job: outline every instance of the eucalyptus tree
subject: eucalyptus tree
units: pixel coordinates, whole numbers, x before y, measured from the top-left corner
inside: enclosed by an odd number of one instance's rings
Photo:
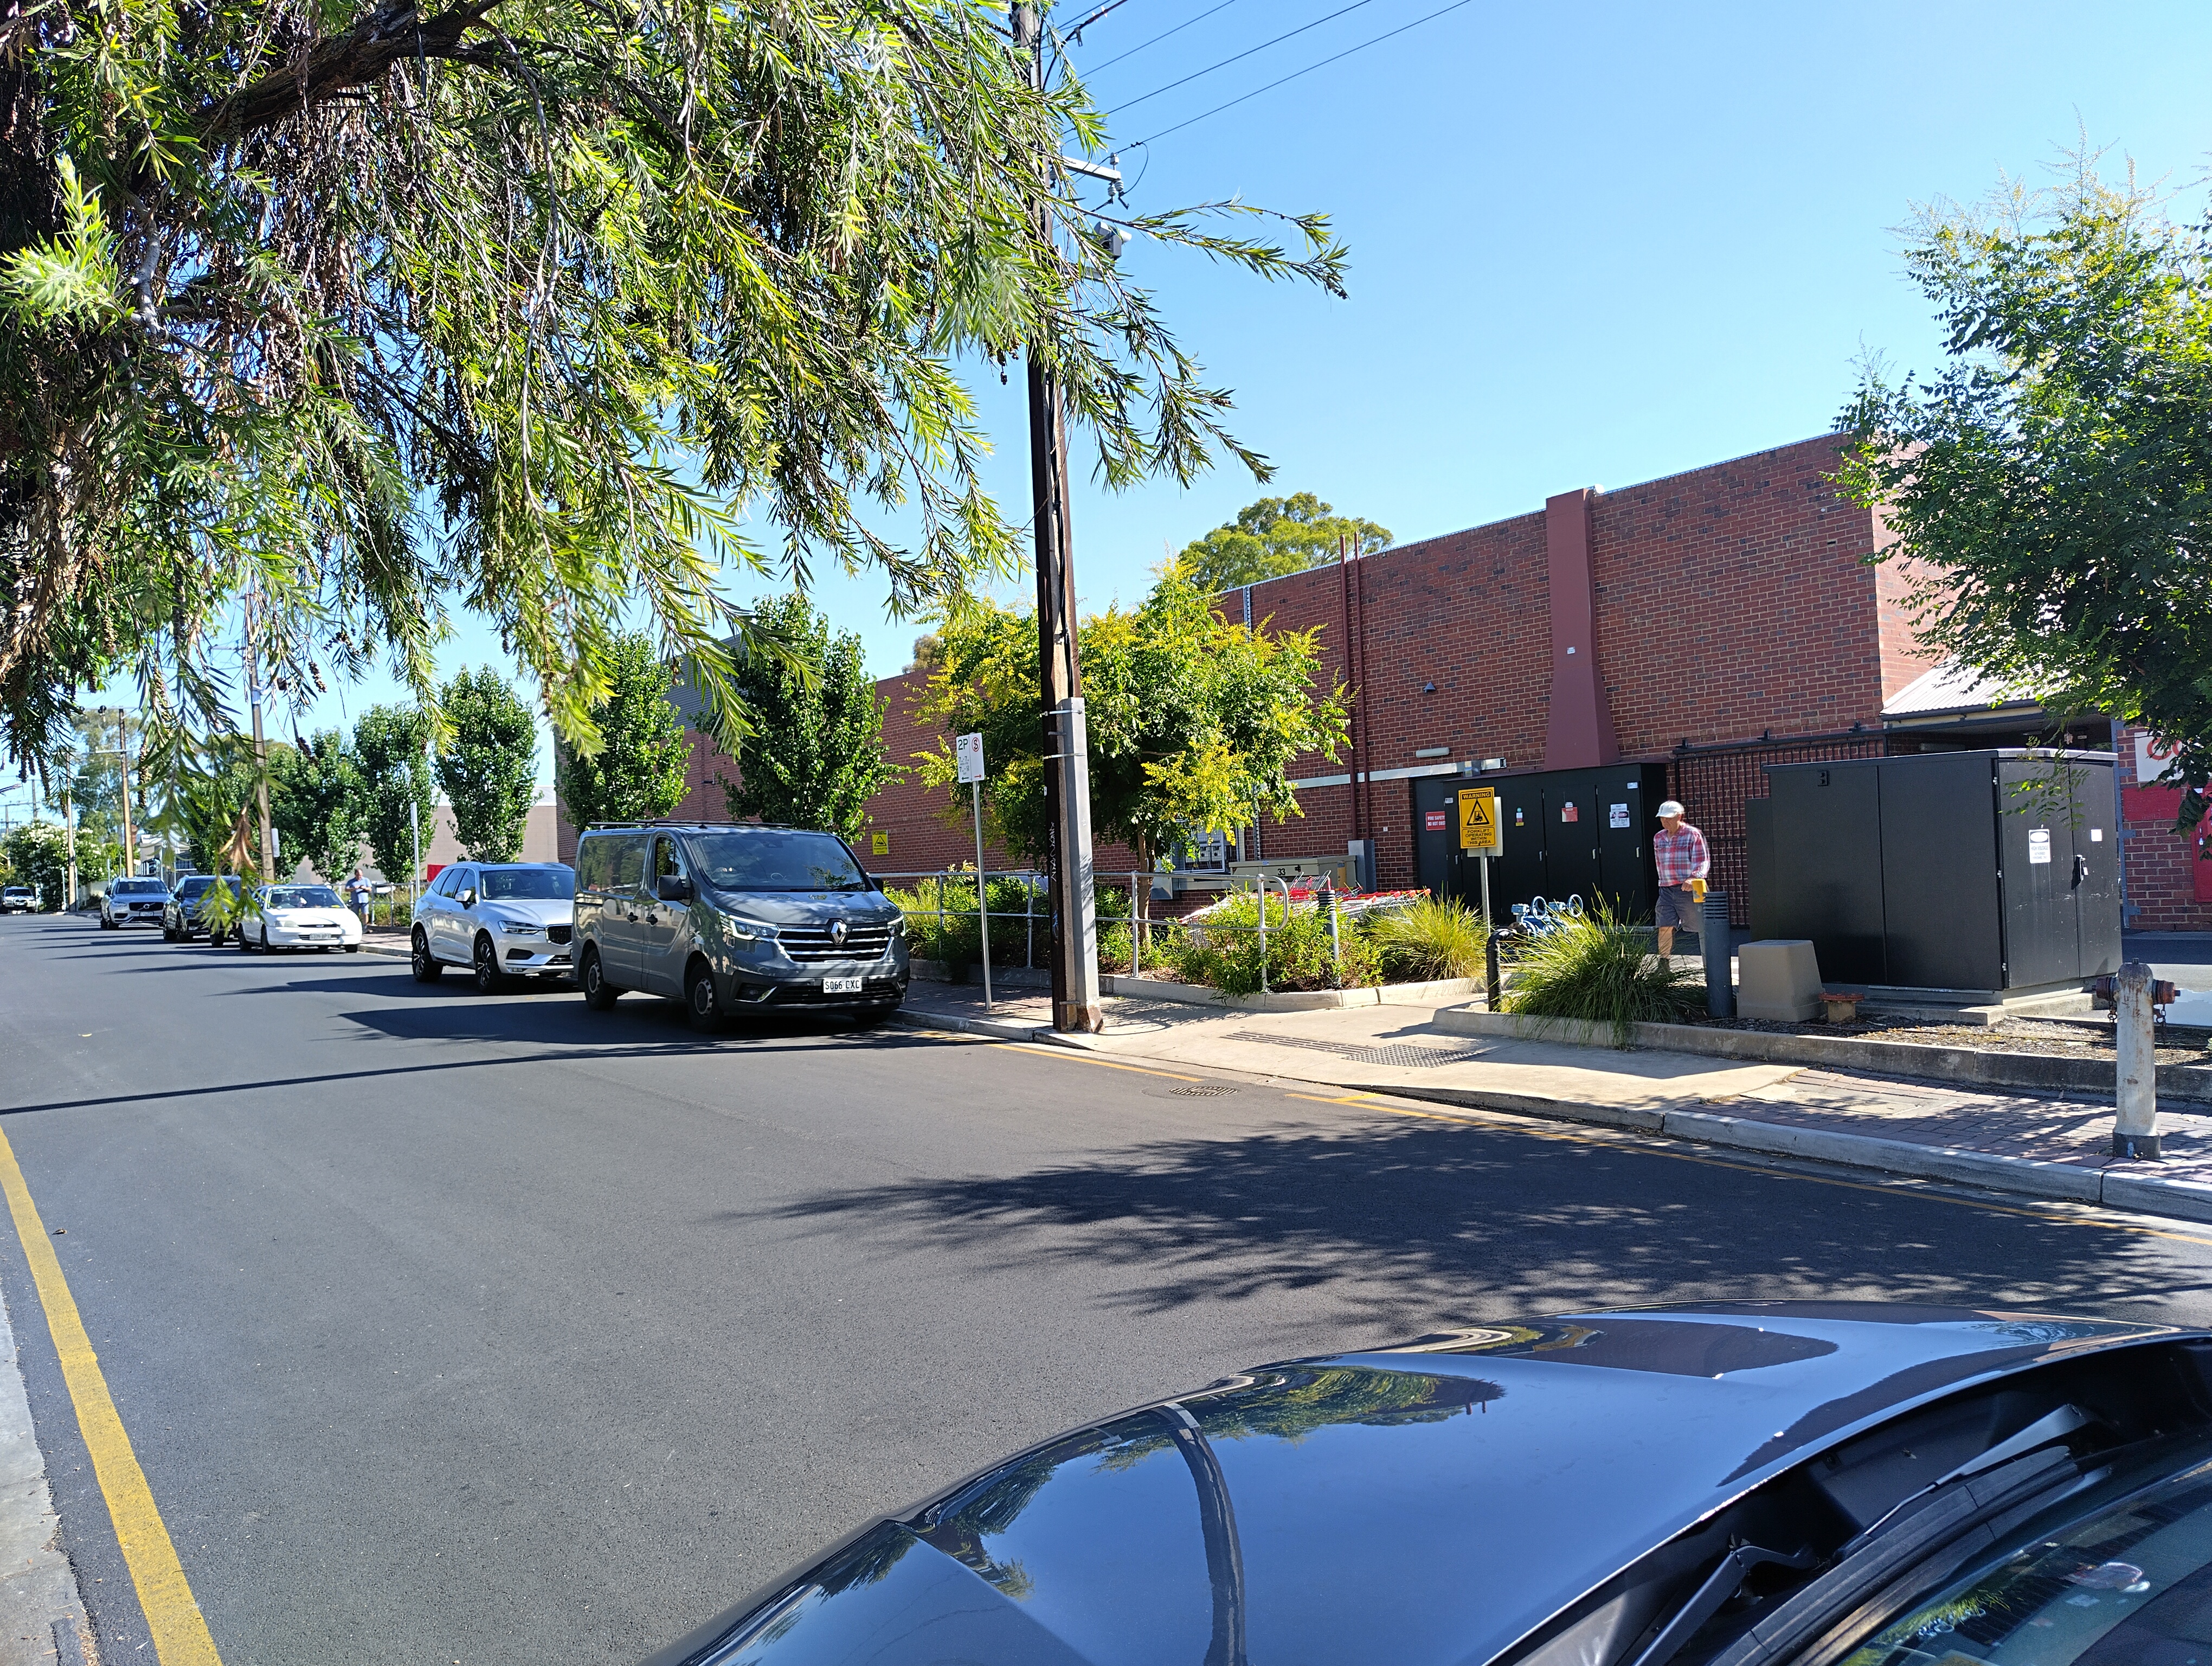
[[[646,1],[460,0],[432,10],[398,0],[27,0],[0,18],[0,729],[14,759],[42,761],[79,691],[131,672],[157,725],[224,728],[246,649],[278,702],[389,661],[434,714],[434,651],[455,608],[485,615],[538,683],[557,732],[588,755],[629,610],[642,605],[664,654],[688,659],[714,688],[726,745],[743,740],[725,641],[748,631],[721,586],[745,569],[803,587],[817,562],[875,572],[895,613],[926,611],[977,575],[1017,566],[1017,527],[983,490],[973,378],[1030,351],[1054,368],[1110,486],[1159,473],[1186,481],[1223,453],[1266,470],[1224,427],[1226,405],[1100,229],[1149,235],[1259,274],[1340,287],[1345,256],[1319,216],[1237,230],[1234,202],[1145,214],[1082,201],[1066,151],[1104,147],[1105,117],[1072,75],[1035,80],[983,0],[750,0],[672,9]]]

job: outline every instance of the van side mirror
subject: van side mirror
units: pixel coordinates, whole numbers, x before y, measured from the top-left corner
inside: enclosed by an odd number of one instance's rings
[[[654,893],[659,901],[675,903],[688,901],[692,891],[689,881],[684,876],[663,874],[655,879]]]

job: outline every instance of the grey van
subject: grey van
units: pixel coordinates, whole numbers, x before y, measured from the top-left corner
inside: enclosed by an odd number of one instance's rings
[[[574,921],[575,974],[588,1006],[605,1011],[625,991],[635,990],[684,1000],[693,1027],[712,1032],[730,1015],[771,1007],[827,1006],[851,1009],[865,1021],[880,1019],[899,1007],[910,976],[903,915],[869,877],[845,842],[830,833],[756,824],[672,823],[595,827],[583,835],[577,849]]]

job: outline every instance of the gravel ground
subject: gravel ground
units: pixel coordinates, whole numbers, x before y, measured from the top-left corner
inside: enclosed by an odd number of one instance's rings
[[[1790,1024],[1748,1019],[1720,1021],[1714,1026],[1771,1033],[1861,1038],[2011,1053],[2028,1053],[2104,1060],[2115,1056],[2108,1029],[2101,1034],[2079,1024],[2026,1018],[2007,1020],[1990,1027],[1942,1025],[1875,1014],[1849,1024]],[[2160,1034],[2156,1056],[2160,1063],[2212,1065],[2212,1032],[2191,1027],[2165,1026]]]

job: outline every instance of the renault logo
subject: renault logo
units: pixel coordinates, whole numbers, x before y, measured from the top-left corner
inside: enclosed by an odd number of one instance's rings
[[[846,921],[840,920],[832,923],[830,928],[830,936],[832,945],[838,947],[843,947],[848,937],[848,928]]]

